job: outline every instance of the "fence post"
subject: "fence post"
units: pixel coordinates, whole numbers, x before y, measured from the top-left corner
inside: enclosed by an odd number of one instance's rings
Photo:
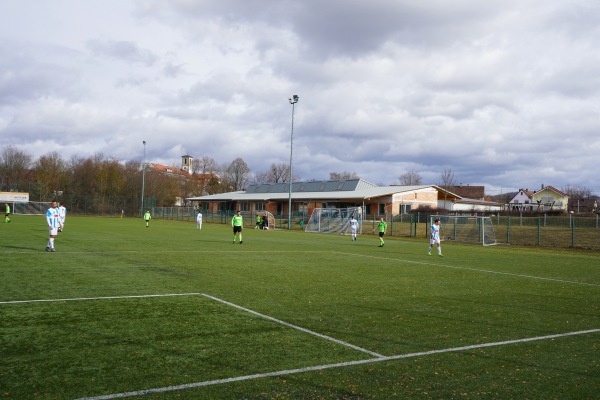
[[[507,244],[510,244],[510,224],[511,218],[509,215],[507,218]]]
[[[541,217],[538,216],[538,246],[541,246]]]
[[[575,221],[573,217],[571,225],[572,229],[572,247],[575,247]]]

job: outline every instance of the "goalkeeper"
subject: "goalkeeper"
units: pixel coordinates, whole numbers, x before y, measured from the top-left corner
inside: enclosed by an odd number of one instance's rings
[[[431,225],[430,242],[429,248],[428,251],[428,255],[431,256],[431,252],[434,244],[437,244],[438,250],[438,256],[442,257],[441,247],[440,232],[440,221],[439,219],[435,219],[434,224]]]

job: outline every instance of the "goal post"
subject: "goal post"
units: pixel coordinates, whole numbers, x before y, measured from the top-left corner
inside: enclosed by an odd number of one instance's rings
[[[478,244],[485,246],[493,245],[497,244],[493,223],[491,217],[479,216],[457,216],[435,215],[430,217],[430,224],[433,224],[436,219],[440,219],[440,240],[455,241]]]
[[[350,234],[351,230],[350,225],[350,220],[354,217],[358,222],[358,226],[357,233],[362,234],[363,216],[362,207],[351,207],[349,208],[315,208],[312,212],[308,222],[305,227],[305,232],[333,233],[338,234]]]

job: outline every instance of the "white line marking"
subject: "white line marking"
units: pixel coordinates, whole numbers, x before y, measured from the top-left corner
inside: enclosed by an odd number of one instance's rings
[[[235,304],[218,298],[207,294],[202,294],[202,296],[209,298],[216,301],[241,310],[282,325],[316,336],[333,342],[371,355],[380,358],[385,356],[382,355],[368,350],[334,338],[321,334],[299,326],[291,324],[286,322],[252,310]]]
[[[93,397],[88,397],[77,399],[80,400],[109,400],[120,398],[143,395],[181,390],[241,381],[294,374],[328,369],[395,360],[453,352],[457,352],[482,348],[538,341],[543,340],[560,338],[569,336],[590,334],[600,332],[600,329],[593,329],[589,330],[572,332],[513,340],[458,347],[413,353],[361,360],[322,365],[310,367],[277,371],[236,377],[212,380],[187,384],[120,393],[111,394]]]
[[[103,300],[112,299],[119,299],[142,298],[164,297],[187,296],[196,296],[203,295],[200,293],[182,293],[180,294],[160,294],[119,296],[93,297],[72,298],[56,299],[48,299],[26,300],[4,301],[0,301],[0,304],[13,304],[26,303],[49,302],[55,302],[78,301]]]
[[[51,302],[82,301],[118,299],[145,298],[167,297],[184,296],[203,296],[226,305],[233,307],[288,327],[340,344],[371,355],[377,357],[385,357],[382,355],[331,337],[286,322],[252,310],[226,301],[210,295],[201,293],[183,293],[181,294],[166,294],[144,295],[120,296],[94,297],[75,298],[55,299],[28,300],[6,301],[0,302],[0,304],[17,304],[28,303]]]
[[[600,284],[590,283],[575,281],[564,280],[553,278],[549,278],[504,272],[465,267],[461,267],[444,264],[440,264],[402,259],[396,259],[387,257],[341,252],[333,252],[342,255],[361,257],[374,258],[378,259],[424,265],[471,271],[486,273],[503,275],[526,278],[539,280],[543,280],[555,282],[572,284],[596,287],[600,287]]]

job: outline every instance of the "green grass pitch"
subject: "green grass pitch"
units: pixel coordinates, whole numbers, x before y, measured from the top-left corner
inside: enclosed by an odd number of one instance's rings
[[[230,226],[205,224],[199,232],[193,222],[153,220],[147,229],[142,219],[68,217],[65,231],[56,238],[56,254],[43,251],[48,238],[43,216],[13,216],[11,224],[0,224],[0,397],[11,399],[399,399],[584,399],[600,398],[600,255],[596,252],[499,246],[489,247],[442,242],[444,257],[427,256],[427,240],[388,238],[381,249],[376,235],[361,235],[355,243],[347,236],[244,228],[243,244],[233,244]]]

